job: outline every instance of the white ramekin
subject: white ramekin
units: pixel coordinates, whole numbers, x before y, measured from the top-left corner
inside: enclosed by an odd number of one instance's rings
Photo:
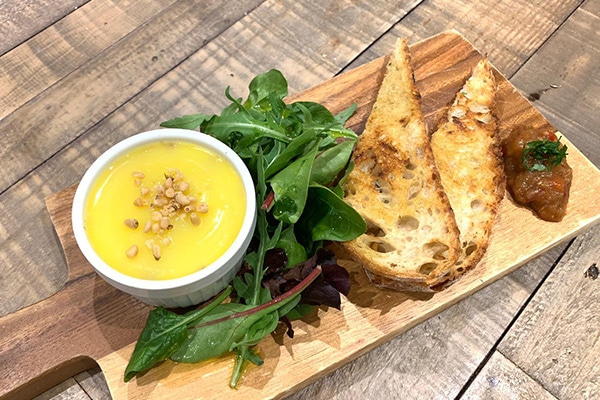
[[[192,130],[176,129],[159,129],[134,135],[116,144],[100,156],[85,173],[75,193],[72,210],[72,225],[76,241],[84,256],[100,276],[113,286],[151,305],[171,308],[191,306],[206,301],[221,291],[232,281],[239,269],[253,234],[256,222],[256,200],[253,180],[247,168],[239,156],[230,148],[215,138]],[[136,147],[157,141],[172,141],[177,140],[196,143],[221,155],[232,164],[241,178],[246,194],[246,212],[240,231],[229,249],[212,264],[192,274],[179,278],[167,280],[147,280],[131,277],[116,270],[103,261],[93,249],[86,234],[84,223],[84,206],[91,187],[97,176],[109,166],[115,159]]]

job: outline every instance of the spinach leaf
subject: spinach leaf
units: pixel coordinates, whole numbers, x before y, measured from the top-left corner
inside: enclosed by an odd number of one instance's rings
[[[232,319],[228,319],[218,324],[206,325],[199,327],[191,327],[188,332],[186,328],[186,335],[182,344],[170,357],[173,361],[190,363],[197,362],[219,356],[227,352],[231,351],[231,344],[241,339],[245,333],[244,329],[243,321]],[[200,324],[208,322],[253,308],[251,306],[235,303],[221,304],[209,315],[196,322]]]
[[[363,218],[350,206],[328,188],[316,185],[312,185],[309,190],[309,194],[305,211],[297,225],[303,234],[315,241],[325,240],[340,241],[345,241],[353,239],[365,232],[366,228],[366,224]]]
[[[318,146],[319,141],[310,144],[312,150],[304,156],[299,158],[282,170],[269,181],[275,195],[275,202],[273,210],[273,216],[277,219],[285,223],[292,224],[296,223],[303,211],[307,196],[313,162],[318,150]]]
[[[325,150],[316,157],[314,162],[310,180],[314,183],[325,186],[332,182],[347,165],[351,156],[355,141],[348,140],[340,143],[338,145]]]
[[[171,356],[174,361],[193,363],[216,357],[243,346],[251,346],[256,344],[275,329],[279,318],[278,309],[295,306],[299,300],[300,292],[316,279],[320,274],[321,268],[317,268],[304,280],[296,287],[278,298],[256,307],[234,303],[224,304],[215,307],[213,311],[203,316],[187,333],[185,340]]]
[[[187,336],[189,325],[194,323],[206,314],[210,314],[212,310],[219,306],[231,292],[230,286],[226,290],[207,306],[203,308],[184,315],[179,315],[167,310],[162,307],[158,307],[150,312],[145,326],[137,342],[132,355],[125,371],[124,379],[126,382],[131,379],[138,373],[149,369],[159,362],[163,361],[170,357],[182,344]]]
[[[356,102],[349,107],[335,116],[335,120],[341,125],[344,125],[347,121],[355,112],[357,107]]]

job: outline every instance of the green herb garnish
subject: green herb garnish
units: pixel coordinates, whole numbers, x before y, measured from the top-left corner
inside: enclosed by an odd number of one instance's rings
[[[556,142],[548,139],[532,141],[527,143],[524,147],[522,157],[523,164],[528,171],[550,171],[561,163],[567,157],[567,146],[561,143],[560,144],[560,137]]]
[[[125,381],[169,358],[181,362],[198,362],[235,350],[236,356],[230,387],[236,386],[248,361],[260,365],[263,361],[251,348],[274,330],[281,319],[289,325],[290,320],[307,314],[319,303],[339,308],[340,292],[347,294],[349,287],[349,274],[332,259],[333,255],[320,250],[324,241],[349,241],[366,231],[366,223],[355,210],[344,202],[341,185],[351,167],[350,156],[358,135],[343,125],[354,112],[355,104],[335,117],[325,106],[312,102],[298,102],[287,104],[283,101],[288,91],[287,82],[279,71],[273,70],[254,78],[249,86],[249,97],[244,101],[233,97],[228,87],[224,93],[231,102],[219,115],[188,115],[161,123],[163,127],[195,129],[215,137],[229,146],[244,160],[252,175],[256,188],[258,211],[253,247],[244,259],[250,270],[233,279],[233,287],[237,295],[231,303],[223,303],[223,295],[204,308],[181,316],[159,307],[151,312],[125,372]],[[265,259],[273,260],[272,253],[282,253],[276,262],[280,266],[266,265]],[[277,278],[273,280],[272,271],[278,268]]]

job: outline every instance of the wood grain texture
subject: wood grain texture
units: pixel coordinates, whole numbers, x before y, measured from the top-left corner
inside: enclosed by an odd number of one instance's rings
[[[95,368],[82,372],[74,376],[75,380],[82,389],[84,390],[91,400],[111,400],[111,398],[107,384],[103,374],[99,367],[95,367]]]
[[[465,400],[477,400],[481,399],[492,400],[513,399],[534,400],[558,400],[544,388],[498,352],[495,352],[469,388],[461,398]]]
[[[47,159],[93,126],[185,59],[207,40],[217,35],[261,1],[244,2],[246,8],[241,8],[235,3],[216,0],[180,0],[153,19],[153,23],[144,25],[130,34],[120,45],[107,48],[103,53],[55,84],[51,90],[45,91],[0,121],[0,129],[3,133],[4,146],[0,147],[0,161],[5,167],[0,178],[0,193],[9,187],[39,165],[40,160]],[[162,33],[169,31],[168,36]]]
[[[585,273],[591,265],[600,263],[597,250],[600,245],[600,228],[595,227],[577,238],[564,256],[565,262],[558,265],[546,280],[531,302],[510,330],[498,348],[501,353],[526,373],[536,380],[555,396],[561,399],[594,399],[600,397],[600,366],[597,361],[600,357],[600,316],[597,305],[600,301],[600,280],[586,277]]]
[[[123,0],[95,0],[76,9],[71,13],[9,52],[0,57],[0,120],[42,92],[95,57],[122,38],[150,20],[171,5],[176,0],[146,0],[134,2]]]
[[[488,336],[477,337],[479,332],[464,321],[473,318],[478,321],[477,326],[489,327],[486,331],[490,338],[501,336],[522,304],[497,308],[493,306],[502,296],[519,296],[508,288],[498,289],[507,279],[516,279],[528,269],[541,272],[528,287],[530,295],[544,278],[544,272],[549,270],[564,248],[560,247],[547,256],[535,259],[507,278],[472,296],[383,346],[365,355],[293,396],[292,399],[311,398],[351,398],[354,393],[368,393],[373,398],[426,399],[452,399],[484,359],[478,357],[495,347],[495,339],[487,340]],[[464,4],[460,2],[434,0],[422,4],[346,68],[350,69],[390,51],[399,36],[408,35],[414,40],[421,39],[440,29],[455,27],[472,40],[478,38],[480,51],[488,53],[495,49],[494,64],[500,70],[510,76],[511,72],[518,71],[521,65],[513,64],[516,58],[525,63],[532,54],[527,54],[527,50],[535,52],[556,29],[568,19],[577,3],[573,2],[559,13],[556,8],[566,5],[551,5],[547,2],[524,3],[513,2],[510,9],[503,9],[505,15],[500,26],[494,23],[491,35],[489,25],[482,23],[499,8],[507,7],[495,1],[470,2],[468,21],[479,21],[476,25],[456,16],[464,15]],[[538,7],[552,8],[555,12],[550,17],[553,22],[545,21],[523,34],[523,26],[529,24],[528,15]],[[538,79],[539,69],[525,67],[520,73],[523,81]],[[579,74],[579,81],[572,80],[573,87],[585,86],[590,77]],[[487,312],[472,316],[470,312],[483,304],[487,304]],[[589,9],[599,1],[587,1],[581,9]],[[577,136],[577,132],[564,128],[568,136]],[[467,354],[463,354],[465,343],[469,343]],[[555,49],[566,53],[564,45]],[[497,315],[506,315],[506,319],[498,320]],[[552,120],[562,121],[559,114]],[[438,344],[432,349],[431,340]],[[525,7],[531,11],[522,12]],[[524,295],[524,305],[528,298]]]
[[[0,4],[0,37],[2,37],[2,41],[0,41],[0,56],[20,44],[32,36],[46,28],[86,3],[91,0],[66,0],[58,2],[50,0],[32,0],[28,1],[14,0],[3,0]]]
[[[87,394],[78,384],[75,379],[69,378],[53,388],[33,398],[33,400],[91,400]]]
[[[577,239],[554,270],[500,345],[499,350],[516,365],[539,382],[557,397],[563,399],[577,398],[590,399],[600,396],[597,365],[594,360],[598,359],[600,335],[596,304],[598,300],[598,280],[586,279],[583,274],[592,263],[598,263],[598,230],[594,229]],[[598,39],[597,27],[600,14],[600,0],[590,0],[585,3],[523,68],[515,77],[515,81],[520,82],[526,93],[535,93],[553,83],[561,86],[555,89],[539,92],[540,98],[534,103],[551,118],[561,124],[563,130],[588,149],[591,157],[598,166],[599,160],[592,143],[597,143],[599,136],[597,127],[600,122],[600,116],[588,107],[600,103],[597,72],[600,55],[593,45]],[[598,196],[593,196],[588,201],[598,203]],[[557,69],[552,73],[550,67]]]
[[[595,165],[600,166],[600,137],[598,108],[600,110],[600,50],[596,45],[600,40],[600,0],[589,0],[567,20],[558,33],[549,39],[521,71],[515,74],[512,81],[523,93],[527,95],[557,128],[566,134],[575,145],[586,150],[582,151]]]
[[[396,37],[407,35],[414,41],[452,27],[459,29],[484,52],[494,51],[494,65],[509,77],[515,69],[521,82],[556,82],[551,71],[545,69],[546,62],[560,69],[563,65],[552,60],[555,55],[569,63],[569,53],[563,49],[573,49],[582,62],[570,67],[585,70],[567,75],[569,90],[583,91],[597,74],[593,68],[598,62],[586,62],[586,57],[597,52],[594,29],[584,36],[576,32],[598,25],[595,20],[581,17],[597,16],[600,2],[587,0],[573,16],[579,19],[578,24],[565,23],[577,2],[539,1],[530,4],[514,1],[500,3],[496,1],[452,2],[445,0],[432,0],[425,2],[400,2],[411,12],[405,17],[400,13],[393,28],[378,41],[376,36],[366,37],[362,53],[352,54],[353,48],[343,47],[350,52],[346,59],[355,61],[342,66],[342,70],[358,66],[389,52]],[[144,108],[151,110],[168,97],[142,94],[132,101],[136,106],[116,110],[117,117],[110,116],[92,129],[95,133],[70,145],[49,160],[38,159],[39,167],[0,196],[0,316],[47,296],[61,287],[67,277],[66,267],[50,220],[44,208],[43,198],[76,182],[84,170],[103,147],[138,130],[136,126],[155,127],[158,116],[144,116]],[[520,302],[501,303],[506,306],[475,313],[480,324],[472,328],[470,323],[471,309],[495,302],[495,295],[519,298],[527,296],[510,286],[498,285],[508,280],[523,281],[522,272],[532,269],[540,274],[526,275],[533,280],[542,281],[543,270],[549,268],[561,253],[557,247],[515,273],[422,324],[377,350],[377,354],[392,362],[395,356],[406,357],[384,370],[378,370],[382,360],[368,354],[362,357],[366,364],[355,363],[319,383],[323,393],[337,393],[326,389],[342,385],[346,398],[352,398],[353,389],[366,388],[374,398],[389,398],[391,393],[384,388],[378,391],[377,376],[391,379],[415,398],[448,398],[462,385],[472,370],[510,321],[510,315],[518,310]],[[546,100],[560,91],[549,91],[533,103],[596,163],[594,122],[597,113],[577,113],[577,107],[587,109],[597,98],[591,90],[584,103],[575,101],[557,107]],[[199,83],[171,82],[168,99],[184,98],[203,84],[209,94],[201,101],[185,105],[189,113],[210,105],[210,88],[215,90],[213,96],[222,97],[222,87],[239,66],[229,64],[217,86],[208,72]],[[334,45],[337,37],[344,35],[344,25],[337,22],[330,26],[326,23],[316,28],[292,27],[302,19],[287,18],[285,31],[295,36],[293,40],[284,40],[286,44],[305,49],[296,54],[304,55],[315,50],[305,40],[312,37],[314,28]],[[272,30],[282,13],[273,13],[273,19],[259,17],[267,7],[262,7],[237,23],[244,23],[258,35]],[[73,2],[27,1],[6,0],[0,6],[12,5],[11,12],[41,5],[45,18]],[[273,46],[259,57],[245,52],[244,48],[233,49],[230,57],[243,53],[244,67],[257,73],[263,60],[279,56],[278,46]],[[539,67],[519,69],[524,61],[531,65],[537,58],[528,59],[550,38],[540,52],[551,58],[535,64]],[[379,20],[364,15],[353,28],[362,29],[358,24],[364,24],[369,32],[379,32],[372,25]],[[318,10],[336,12],[350,2],[328,2]],[[235,46],[236,36],[224,30],[222,45]],[[479,326],[491,327],[481,341],[476,336]],[[563,106],[573,114],[564,123],[560,111]],[[303,16],[314,7],[310,2],[303,2]],[[189,69],[204,69],[201,57]],[[315,84],[307,79],[303,87],[294,85],[293,92]],[[567,41],[560,35],[565,29],[574,30]],[[461,361],[446,363],[445,357],[463,357]],[[346,11],[340,15],[361,15],[360,11]],[[542,19],[532,26],[532,12]],[[503,16],[493,19],[488,16],[497,13],[496,9],[502,11]],[[421,349],[417,357],[410,350],[411,345]],[[30,23],[21,25],[19,31],[29,31]],[[533,290],[535,284],[531,282],[521,290]],[[405,350],[392,347],[397,343],[405,343]],[[526,94],[539,90],[541,86],[522,91]],[[1,46],[16,38],[5,36]],[[277,3],[280,8],[290,8],[285,1]],[[372,371],[372,375],[361,374],[361,368]],[[287,62],[285,68],[294,69],[294,62]],[[102,381],[102,372],[96,372],[93,376]],[[319,20],[331,20],[337,17],[333,14]],[[16,17],[1,11],[0,17]],[[98,399],[111,398],[107,392]],[[242,78],[234,86],[247,83]],[[364,4],[354,3],[355,7],[362,9]],[[213,56],[209,53],[204,53],[205,60]],[[312,62],[319,63],[319,57],[314,57]],[[469,343],[466,351],[462,341]],[[440,347],[430,347],[431,341]],[[568,96],[578,100],[575,93]],[[434,386],[439,392],[427,389]],[[93,0],[97,4],[109,2]],[[550,49],[558,41],[561,45]],[[470,367],[453,368],[465,364]]]
[[[233,23],[251,9],[257,2],[245,2],[245,9],[230,1],[224,7],[217,1],[203,2],[184,0],[155,18],[152,24],[139,28],[119,44],[68,76],[0,122],[0,134],[5,144],[0,149],[0,163],[8,176],[14,173],[5,183],[17,179],[6,191],[0,190],[0,257],[3,267],[0,276],[0,315],[12,312],[55,293],[65,283],[67,272],[63,256],[56,249],[58,243],[45,209],[44,198],[78,181],[94,159],[103,151],[117,141],[151,126],[155,128],[160,120],[145,120],[143,124],[126,110],[114,113],[108,123],[97,125],[100,134],[85,137],[55,155],[56,151],[118,107],[166,72],[209,39]],[[139,116],[145,115],[142,109],[155,111],[153,100],[142,97]],[[20,180],[19,175],[26,173],[31,169],[35,169]],[[164,30],[169,30],[171,35],[163,35]],[[31,275],[37,276],[35,282],[30,279]],[[164,41],[154,40],[155,35]]]
[[[294,391],[432,316],[483,287],[501,278],[532,258],[597,220],[600,215],[600,209],[589,208],[578,196],[588,196],[600,173],[574,149],[570,161],[578,170],[584,171],[589,180],[574,181],[570,212],[561,224],[555,225],[553,230],[540,235],[547,223],[537,219],[529,212],[514,206],[508,200],[503,203],[488,252],[480,266],[448,290],[437,294],[431,299],[418,299],[399,293],[379,290],[371,286],[359,266],[349,261],[345,263],[352,275],[353,289],[340,312],[319,313],[319,318],[299,324],[293,342],[284,341],[281,332],[260,343],[259,350],[265,357],[265,365],[248,371],[242,387],[230,395],[274,397]],[[189,365],[166,363],[128,384],[122,382],[123,370],[132,349],[131,345],[97,359],[107,377],[107,381],[115,398],[139,398],[173,396],[187,396],[201,380],[203,396],[216,398],[222,394],[222,387],[229,377],[231,358],[224,357],[214,362]],[[453,79],[448,79],[447,69],[464,78],[481,56],[458,34],[448,33],[412,46],[416,69],[422,69],[419,75],[444,92],[456,84]],[[366,85],[376,92],[379,73],[372,73],[373,67],[383,68],[385,58],[323,84],[308,92],[311,98],[331,97],[343,104],[356,101],[353,92],[362,93],[360,87]],[[502,125],[509,130],[509,125],[524,120],[542,126],[546,124],[541,115],[531,108],[513,88],[500,77],[500,97],[507,107],[501,108],[499,118]],[[70,203],[63,201],[73,194],[73,188],[61,193],[49,203],[55,223],[60,224],[59,233],[68,254],[75,244],[69,230]],[[446,106],[445,99],[432,92],[424,96],[424,104],[437,104],[432,98],[438,98],[437,108]],[[11,344],[4,347],[8,358],[14,359],[24,349],[14,352]],[[515,221],[523,222],[517,232],[530,240],[515,240]],[[55,355],[54,361],[60,365],[62,355]],[[89,265],[84,263],[81,268],[90,272]],[[90,352],[95,340],[85,348]],[[119,307],[118,301],[107,310]],[[92,319],[89,324],[103,325]],[[18,376],[12,376],[10,382],[14,382]],[[434,116],[434,108],[428,113]]]
[[[353,68],[391,51],[395,37],[407,37],[413,42],[424,39],[435,34],[451,29],[461,32],[481,53],[486,54],[492,63],[506,76],[512,76],[529,58],[561,25],[584,0],[567,0],[563,1],[545,0],[530,2],[500,2],[492,0],[431,0],[423,3],[392,29],[389,35],[384,36],[351,64],[347,68]]]
[[[374,400],[396,399],[409,400],[437,399],[441,400],[457,398],[461,390],[476,372],[507,327],[512,321],[517,310],[523,306],[563,250],[563,246],[558,246],[502,279],[463,300],[385,344],[369,352],[289,397],[289,400],[311,399],[316,400],[332,400],[353,399],[359,394]]]
[[[139,336],[139,328],[144,324],[150,307],[121,292],[116,291],[96,275],[86,262],[76,245],[70,226],[70,212],[53,215],[57,233],[61,239],[70,268],[68,280],[64,288],[51,298],[1,318],[0,329],[3,334],[0,340],[0,364],[5,371],[0,377],[0,394],[14,399],[27,398],[40,393],[57,383],[95,365],[95,360],[130,343]],[[65,192],[49,199],[49,207],[71,201],[73,192]],[[25,380],[30,383],[22,385]]]

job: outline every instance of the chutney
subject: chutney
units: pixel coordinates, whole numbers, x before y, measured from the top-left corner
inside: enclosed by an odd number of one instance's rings
[[[529,208],[543,220],[554,222],[560,222],[566,214],[572,180],[572,169],[568,164],[566,158],[566,146],[560,143],[555,133],[551,131],[520,127],[513,130],[503,142],[503,154],[507,188],[515,202]],[[540,144],[544,143],[555,144],[554,148],[561,150],[565,157],[555,158],[543,155],[534,160],[528,158],[528,153],[523,157],[524,149],[529,149],[531,145],[536,143]]]

